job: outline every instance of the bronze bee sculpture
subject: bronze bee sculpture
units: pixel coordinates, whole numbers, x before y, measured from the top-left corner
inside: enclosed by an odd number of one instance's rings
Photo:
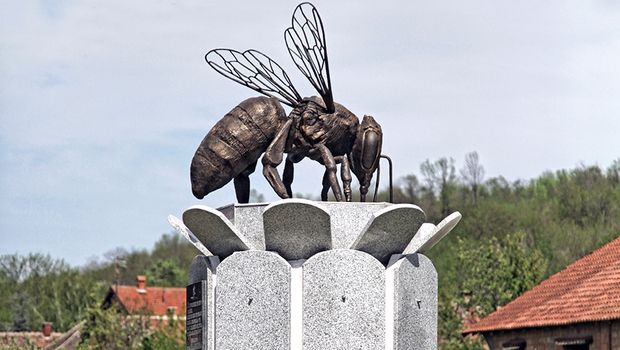
[[[294,87],[285,71],[273,60],[255,49],[242,52],[229,49],[213,49],[205,55],[207,63],[218,72],[228,78],[267,96],[249,98],[234,108],[213,126],[201,143],[192,159],[190,174],[193,195],[199,199],[233,180],[237,199],[240,204],[249,202],[250,188],[249,174],[253,173],[262,154],[263,173],[270,185],[281,198],[292,198],[291,186],[294,173],[294,164],[308,157],[324,165],[326,169],[323,178],[321,199],[326,201],[330,187],[337,201],[351,201],[351,169],[360,183],[360,200],[365,201],[373,174],[378,166],[381,155],[382,133],[380,125],[370,116],[364,116],[361,124],[354,114],[333,100],[323,24],[316,8],[311,3],[302,3],[294,9],[291,26],[285,32],[285,40],[289,53],[295,64],[320,95],[303,99]],[[287,154],[282,179],[275,168],[283,161],[283,153]],[[340,187],[337,177],[337,164],[341,164],[341,176],[344,192]],[[288,118],[281,103],[293,108]]]

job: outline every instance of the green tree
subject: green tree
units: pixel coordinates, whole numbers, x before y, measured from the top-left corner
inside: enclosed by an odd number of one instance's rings
[[[438,195],[441,206],[441,214],[444,216],[450,214],[451,209],[451,200],[457,186],[455,172],[454,159],[443,157],[432,163],[428,160],[427,160],[421,164],[420,169],[430,190]]]
[[[185,324],[172,317],[172,313],[168,313],[168,322],[160,325],[143,339],[142,344],[144,350],[185,350]]]
[[[145,250],[138,250],[130,251],[120,248],[115,249],[105,254],[105,258],[103,261],[93,260],[84,269],[85,274],[98,281],[104,281],[108,284],[116,282],[117,278],[116,263],[119,259],[123,261],[122,267],[118,270],[119,284],[130,285],[135,283],[136,276],[145,274],[156,264],[160,261],[168,260],[185,272],[189,267],[193,258],[200,252],[177,233],[173,234],[163,234],[155,244],[151,251]],[[186,281],[182,277],[175,282],[174,286],[179,287],[185,286]]]
[[[81,341],[78,350],[185,350],[185,323],[176,319],[171,314],[167,315],[169,320],[154,324],[147,313],[127,316],[122,313],[116,308],[102,309],[99,304],[94,304],[89,310],[81,332]]]
[[[13,321],[14,323],[13,317],[12,306],[15,293],[16,292],[15,285],[9,278],[4,270],[0,268],[0,331],[7,331],[12,329]]]
[[[33,324],[31,317],[32,312],[30,310],[31,305],[30,301],[30,297],[27,291],[20,288],[18,288],[9,300],[12,302],[10,306],[10,311],[11,315],[12,323],[9,327],[10,330],[17,331],[27,331],[31,329]]]
[[[460,239],[458,245],[456,264],[461,268],[460,278],[456,279],[458,294],[443,298],[441,313],[444,320],[440,329],[442,337],[445,341],[443,349],[481,349],[481,342],[474,339],[463,339],[460,335],[464,319],[473,315],[484,316],[494,311],[500,306],[504,305],[531,288],[545,276],[547,261],[539,250],[529,248],[526,235],[522,232],[517,232],[506,236],[501,240],[494,237],[485,242],[480,241]]]
[[[148,333],[149,321],[148,317],[144,316],[130,317],[123,317],[118,310],[111,308],[105,310],[100,307],[100,304],[94,304],[89,309],[87,314],[86,321],[81,331],[81,342],[78,349],[83,350],[135,350],[142,349],[142,342]]]
[[[461,170],[461,175],[465,183],[470,187],[473,199],[473,204],[476,205],[478,201],[479,191],[480,193],[480,187],[484,178],[484,167],[480,163],[478,153],[474,151],[467,154],[465,158],[465,166]]]
[[[412,203],[419,203],[421,195],[420,193],[421,189],[421,186],[418,179],[416,175],[411,174],[405,176],[400,179],[400,185],[397,189],[397,202]]]
[[[148,283],[151,285],[165,287],[174,287],[185,286],[188,280],[187,269],[182,268],[172,259],[155,261],[149,268],[146,273]]]
[[[614,160],[607,170],[607,178],[609,182],[615,185],[616,185],[620,184],[620,158],[615,160]]]
[[[32,254],[24,256],[14,254],[0,256],[0,277],[3,281],[3,289],[9,293],[1,299],[7,299],[10,304],[0,303],[1,308],[0,312],[5,323],[3,327],[12,330],[22,331],[40,329],[42,322],[52,322],[55,328],[62,331],[69,328],[81,320],[85,313],[86,307],[93,302],[92,295],[98,287],[94,281],[82,275],[79,270],[69,267],[63,260],[53,259],[48,255]],[[6,317],[8,312],[11,317]]]
[[[152,261],[167,260],[171,260],[184,270],[184,271],[188,269],[194,257],[199,253],[194,246],[189,243],[180,235],[175,233],[173,234],[164,234],[156,243],[151,254],[150,259]],[[185,286],[185,280],[182,284],[177,286]]]

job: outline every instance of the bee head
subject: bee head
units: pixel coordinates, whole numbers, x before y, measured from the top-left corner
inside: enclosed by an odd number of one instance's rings
[[[358,129],[355,141],[351,153],[351,167],[353,172],[356,176],[360,184],[360,198],[363,203],[366,198],[372,177],[378,166],[381,153],[382,141],[382,131],[380,125],[375,121],[373,117],[365,115]]]

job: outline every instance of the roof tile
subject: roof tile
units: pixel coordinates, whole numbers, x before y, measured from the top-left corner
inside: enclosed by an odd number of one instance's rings
[[[567,324],[615,319],[620,319],[620,236],[611,242],[573,263],[506,305],[474,324],[469,325],[463,330],[463,334],[503,330],[563,325]]]
[[[185,288],[148,287],[142,290],[140,290],[134,286],[117,286],[119,287],[112,287],[118,299],[130,314],[137,314],[143,312],[148,313],[154,316],[166,316],[169,307],[176,307],[176,314],[181,315],[185,314],[186,306],[186,292]]]

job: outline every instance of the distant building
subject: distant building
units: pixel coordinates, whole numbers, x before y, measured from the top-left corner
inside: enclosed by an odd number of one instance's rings
[[[113,286],[109,288],[102,305],[104,309],[115,307],[124,314],[131,317],[150,317],[151,328],[167,323],[170,317],[181,320],[185,320],[186,296],[185,288],[146,287],[146,276],[137,276],[137,282],[135,286]],[[64,333],[53,332],[52,324],[47,322],[42,325],[42,332],[0,332],[0,349],[11,346],[21,348],[28,348],[32,345],[45,350],[72,350],[76,349],[81,339],[81,331],[83,322],[77,324],[68,331]]]
[[[54,344],[57,340],[63,336],[63,333],[53,332],[51,323],[46,322],[42,326],[42,330],[39,332],[0,332],[0,349],[12,347],[15,348],[27,348],[31,346],[34,346],[38,348],[50,348],[51,344]]]
[[[578,350],[620,350],[620,237],[565,268],[514,300],[481,320],[464,328],[463,334],[482,334],[491,349],[518,350],[528,349],[543,350],[557,350],[561,349]]]
[[[154,324],[158,321],[167,321],[170,316],[181,320],[185,320],[186,305],[186,288],[148,287],[145,276],[137,276],[135,287],[123,285],[110,287],[105,297],[102,307],[105,309],[112,307],[117,307],[121,311],[127,315],[137,315],[150,317]]]

